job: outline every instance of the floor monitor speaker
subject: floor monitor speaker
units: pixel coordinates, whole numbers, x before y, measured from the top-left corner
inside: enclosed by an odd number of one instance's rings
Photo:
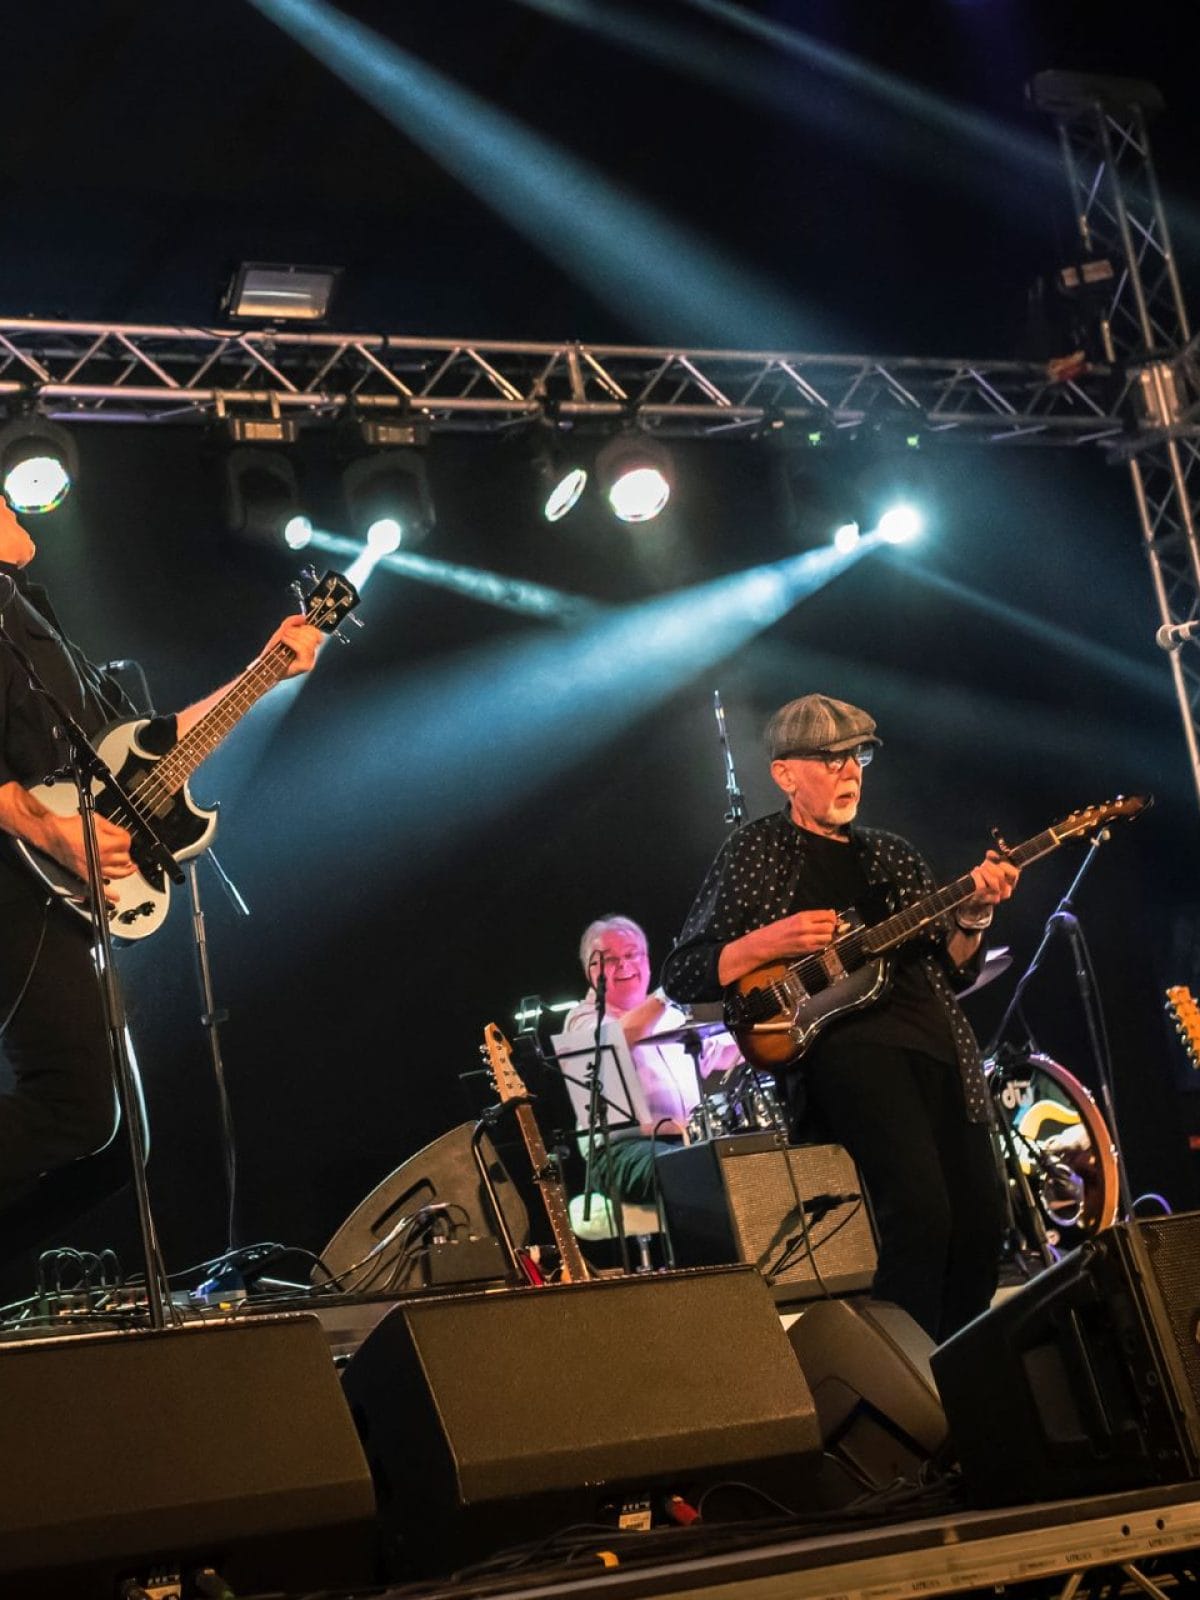
[[[318,1323],[308,1316],[229,1324],[43,1339],[0,1345],[0,1458],[5,1464],[0,1510],[0,1594],[58,1600],[85,1595],[116,1595],[127,1578],[146,1586],[151,1575],[212,1567],[236,1593],[341,1587],[369,1581],[374,1573],[374,1500],[370,1475]]]
[[[552,1287],[401,1302],[368,1337],[345,1370],[344,1385],[375,1478],[389,1576],[442,1574],[489,1553],[550,1534],[572,1523],[613,1520],[612,1507],[645,1500],[660,1513],[664,1496],[677,1492],[690,1501],[716,1483],[737,1479],[794,1506],[819,1462],[820,1440],[813,1402],[767,1289],[751,1268],[613,1278]]]
[[[814,1397],[825,1453],[839,1464],[847,1498],[887,1487],[901,1477],[914,1482],[923,1465],[945,1450],[948,1428],[929,1364],[935,1344],[906,1312],[888,1302],[831,1300],[812,1301],[790,1326],[788,1336]]]
[[[455,1127],[414,1154],[367,1195],[343,1223],[321,1253],[321,1260],[345,1292],[401,1292],[430,1286],[446,1263],[433,1261],[429,1234],[419,1233],[412,1224],[423,1207],[442,1203],[454,1207],[444,1231],[451,1249],[456,1241],[471,1242],[470,1256],[478,1281],[504,1281],[512,1272],[511,1264],[498,1244],[496,1219],[473,1152],[474,1122]],[[529,1215],[487,1133],[480,1140],[480,1152],[514,1244],[519,1248],[529,1243]],[[327,1280],[319,1267],[314,1269],[313,1280],[317,1285]],[[489,1252],[480,1247],[489,1240],[495,1247]],[[442,1271],[440,1282],[452,1276]],[[463,1282],[464,1273],[451,1278]]]
[[[855,1165],[843,1147],[832,1145],[788,1146],[783,1134],[761,1133],[726,1136],[671,1150],[659,1157],[656,1167],[674,1258],[679,1267],[739,1262],[753,1264],[777,1291],[777,1298],[788,1300],[868,1290],[875,1273],[876,1251],[870,1216]]]
[[[1119,1491],[1193,1479],[1200,1464],[1200,1212],[1108,1228],[961,1331],[935,1352],[931,1362],[969,1490],[977,1504],[991,1505]]]

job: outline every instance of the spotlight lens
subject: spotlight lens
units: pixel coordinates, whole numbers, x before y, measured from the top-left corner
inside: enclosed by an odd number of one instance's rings
[[[566,473],[553,487],[545,503],[544,516],[550,522],[556,522],[566,515],[579,501],[588,480],[588,474],[584,468],[576,467]]]
[[[609,502],[616,516],[622,521],[633,523],[648,521],[659,515],[666,505],[670,495],[670,486],[664,474],[657,467],[639,467],[622,474],[614,483],[609,493]]]
[[[860,542],[861,534],[858,522],[848,522],[838,527],[833,536],[833,543],[836,550],[843,553],[849,552]]]
[[[375,520],[367,529],[366,540],[368,548],[377,554],[381,555],[393,552],[399,548],[402,541],[403,531],[399,521],[391,517]]]
[[[895,544],[907,543],[918,537],[923,528],[923,520],[920,514],[914,507],[907,505],[898,505],[890,508],[880,517],[877,530],[879,534],[885,541]]]
[[[8,499],[14,511],[38,513],[50,511],[62,502],[71,487],[71,478],[62,461],[55,456],[28,456],[14,465],[5,476],[4,487]]]
[[[283,538],[290,548],[298,550],[307,546],[311,541],[314,529],[310,519],[302,515],[296,515],[289,518],[283,528]]]

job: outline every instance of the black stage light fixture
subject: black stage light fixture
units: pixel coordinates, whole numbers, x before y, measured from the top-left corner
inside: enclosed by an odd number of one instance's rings
[[[312,536],[312,523],[300,512],[298,479],[292,461],[283,452],[246,446],[231,450],[225,460],[228,524],[232,531],[252,539],[289,546],[294,549],[304,548]]]
[[[418,448],[407,446],[382,450],[351,462],[343,474],[343,486],[351,527],[355,535],[382,552],[402,546],[410,548],[422,542],[434,528],[435,514],[423,453]],[[380,425],[366,424],[369,430]]]
[[[313,323],[325,320],[342,268],[310,267],[283,264],[243,263],[238,267],[221,302],[221,311],[233,320],[268,322],[297,321]]]
[[[543,517],[550,523],[558,522],[572,510],[580,500],[589,481],[588,471],[581,463],[572,447],[561,441],[553,424],[546,421],[536,425],[532,443],[531,462],[536,476]]]
[[[669,452],[660,444],[636,430],[615,435],[596,453],[595,468],[598,483],[612,510],[619,520],[629,523],[647,522],[657,517],[664,509],[670,497],[674,476],[673,463]]]
[[[0,482],[11,507],[17,512],[34,513],[48,512],[61,504],[71,489],[78,472],[78,454],[74,440],[65,429],[41,417],[27,416],[12,420],[0,430]]]

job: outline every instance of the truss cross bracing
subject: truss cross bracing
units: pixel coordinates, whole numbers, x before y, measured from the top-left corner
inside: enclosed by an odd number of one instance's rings
[[[407,416],[441,430],[486,429],[544,416],[566,423],[637,421],[639,426],[674,435],[740,435],[775,425],[836,429],[897,425],[966,442],[1089,444],[1123,433],[1121,378],[1106,366],[1055,377],[1043,365],[1020,362],[645,348],[568,343],[498,342],[349,334],[0,320],[0,404],[19,405],[25,397],[59,420],[196,421],[222,415],[287,415],[321,422],[352,413]]]
[[[1034,102],[1055,117],[1085,263],[1112,265],[1109,287],[1097,315],[1103,355],[1126,375],[1125,400],[1130,428],[1129,465],[1144,543],[1161,620],[1167,624],[1200,618],[1200,436],[1200,369],[1147,137],[1146,114],[1161,108],[1161,99],[1151,85],[1047,72],[1032,83]],[[1196,790],[1200,798],[1200,651],[1183,650],[1169,658]]]

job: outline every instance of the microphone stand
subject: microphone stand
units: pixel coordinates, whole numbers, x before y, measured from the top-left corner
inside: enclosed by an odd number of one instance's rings
[[[203,1008],[199,1019],[207,1037],[220,1110],[227,1195],[226,1247],[231,1253],[239,1243],[236,1209],[237,1185],[236,1138],[222,1055],[219,1028],[230,1016],[226,1009],[217,1005],[208,950],[206,923],[199,890],[198,858],[192,858],[185,865],[192,910],[193,939]],[[244,898],[210,848],[203,852],[238,915],[249,918],[250,910]]]
[[[747,813],[744,797],[738,785],[732,756],[728,740],[724,713],[719,690],[714,690],[714,710],[725,770],[725,784],[729,805],[723,821],[732,829],[739,827],[745,822]]]
[[[588,1068],[589,1104],[583,1218],[584,1223],[590,1221],[594,1168],[598,1135],[604,1158],[608,1186],[606,1192],[617,1232],[623,1272],[627,1275],[632,1271],[622,1203],[618,1187],[613,1178],[606,1098],[601,1091],[602,1054],[603,1048],[601,1034],[605,1018],[607,985],[605,957],[599,954],[599,969],[594,984],[596,1003],[596,1019],[593,1056]]]
[[[1026,990],[1042,962],[1056,931],[1061,929],[1069,939],[1076,966],[1076,978],[1090,1039],[1100,1091],[1116,1156],[1119,1191],[1125,1216],[1131,1219],[1133,1212],[1123,1154],[1117,1127],[1109,1064],[1102,1043],[1104,1032],[1103,1021],[1098,1012],[1083,935],[1073,907],[1082,882],[1096,860],[1100,847],[1110,839],[1110,829],[1102,828],[1089,838],[1089,848],[1070,884],[1046,922],[1041,941],[1018,983],[984,1055],[993,1058],[1013,1017],[1020,1014],[1026,1033],[1027,1048],[1037,1046],[1020,1007]],[[1040,1212],[1020,1163],[1011,1126],[997,1112],[996,1117],[1002,1140],[1007,1148],[1012,1171],[1018,1174],[1022,1197],[1033,1220],[1039,1251],[1048,1266],[1057,1258],[1045,1234]]]
[[[32,691],[48,704],[56,720],[51,736],[67,745],[66,769],[77,790],[85,849],[93,944],[107,1043],[119,1107],[126,1131],[145,1272],[150,1327],[159,1332],[166,1327],[167,1283],[151,1209],[146,1174],[147,1140],[136,1079],[126,1042],[126,1018],[123,995],[114,962],[96,825],[95,782],[117,797],[132,831],[154,859],[177,882],[182,876],[170,852],[149,821],[139,811],[68,710],[42,680],[32,662],[6,631],[0,604],[0,635],[28,677]]]

